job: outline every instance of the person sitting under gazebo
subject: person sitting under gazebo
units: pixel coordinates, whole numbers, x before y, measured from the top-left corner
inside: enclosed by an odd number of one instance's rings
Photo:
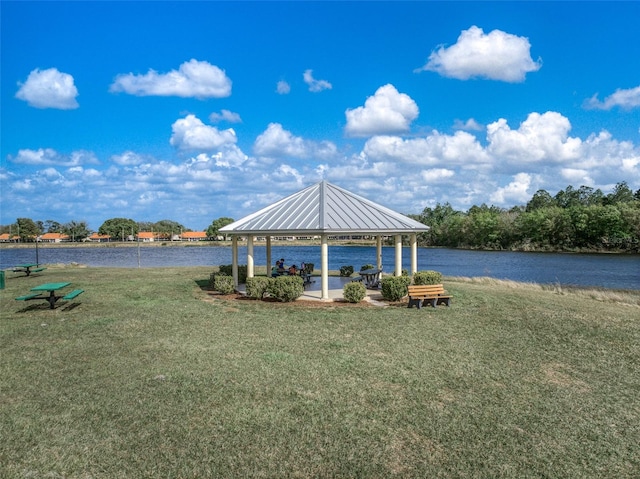
[[[289,267],[288,274],[294,276],[298,274],[297,268],[295,264],[294,264]]]

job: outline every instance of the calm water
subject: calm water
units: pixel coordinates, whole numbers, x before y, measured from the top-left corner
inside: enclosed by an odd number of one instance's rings
[[[631,289],[640,290],[640,255],[534,253],[469,251],[434,248],[418,248],[418,270],[433,269],[441,272],[446,276],[486,276],[502,279],[550,284],[557,283],[565,285],[596,286],[619,289]],[[39,262],[43,264],[75,262],[92,266],[133,268],[138,266],[138,247],[77,247],[69,248],[59,247],[49,248],[41,246],[38,251]],[[231,248],[216,246],[182,247],[161,246],[140,248],[140,267],[178,266],[193,266],[231,264]],[[375,264],[376,248],[367,246],[329,246],[329,269],[336,270],[345,265],[352,265],[356,271],[364,264]],[[272,261],[283,256],[288,264],[299,264],[303,261],[314,263],[319,269],[320,261],[320,246],[273,246],[272,251]],[[35,262],[35,248],[29,249],[0,249],[0,269],[7,269],[17,264]],[[391,246],[383,248],[383,269],[391,273],[395,266],[395,249]],[[266,247],[255,246],[254,253],[256,267],[266,263]],[[410,269],[410,248],[403,248],[403,268]],[[239,262],[246,265],[246,248],[242,246],[239,250]]]

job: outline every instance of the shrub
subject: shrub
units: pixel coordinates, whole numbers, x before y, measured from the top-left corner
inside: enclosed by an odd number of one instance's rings
[[[245,283],[247,278],[247,265],[238,265],[238,283]],[[219,268],[220,273],[226,274],[227,276],[233,276],[232,265],[220,265]]]
[[[352,303],[357,303],[363,300],[367,293],[366,288],[361,282],[353,282],[345,284],[343,291],[343,296],[346,301]]]
[[[374,265],[370,264],[365,264],[367,265],[363,265],[360,269],[360,271],[371,269],[375,269]]]
[[[343,277],[347,277],[352,275],[354,271],[354,270],[353,266],[343,266],[341,267],[340,268],[340,276]]]
[[[267,291],[271,297],[273,297],[283,302],[288,302],[293,301],[301,296],[304,292],[303,279],[299,276],[281,276],[274,278],[270,282]]]
[[[235,286],[233,278],[234,277],[223,274],[218,274],[215,276],[214,289],[222,294],[232,294],[235,290]]]
[[[209,283],[209,289],[213,290],[217,290],[216,285],[216,281],[219,276],[230,276],[226,274],[218,272],[214,272],[210,274]]]
[[[263,277],[254,277],[252,278],[247,278],[246,283],[246,294],[248,298],[262,299],[268,290],[270,284],[273,278]]]
[[[441,284],[443,277],[441,273],[436,271],[430,270],[420,271],[416,272],[413,276],[413,281],[415,285],[428,285]]]
[[[398,301],[408,294],[408,286],[411,280],[410,276],[384,276],[381,281],[382,289],[382,295],[385,300],[392,301]]]

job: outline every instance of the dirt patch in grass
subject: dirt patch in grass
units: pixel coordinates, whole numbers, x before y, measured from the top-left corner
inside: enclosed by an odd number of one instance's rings
[[[338,306],[338,307],[365,308],[374,308],[378,307],[366,301],[362,301],[358,303],[351,303],[343,300],[321,301],[300,299],[290,302],[282,302],[273,298],[265,298],[261,300],[253,299],[237,293],[226,295],[210,291],[204,300],[207,301],[242,301],[268,303],[270,305],[285,307],[323,308]]]

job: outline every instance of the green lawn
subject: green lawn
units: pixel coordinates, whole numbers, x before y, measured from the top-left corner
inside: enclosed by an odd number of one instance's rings
[[[0,301],[0,477],[5,478],[369,477],[464,478],[638,478],[640,465],[640,294],[586,293],[491,281],[445,280],[445,287],[455,296],[451,308],[344,306],[324,302],[321,307],[242,300],[221,300],[206,289],[210,268],[125,269],[50,267],[38,277],[8,277]],[[68,280],[86,293],[50,311],[44,301],[14,301],[38,283]]]

